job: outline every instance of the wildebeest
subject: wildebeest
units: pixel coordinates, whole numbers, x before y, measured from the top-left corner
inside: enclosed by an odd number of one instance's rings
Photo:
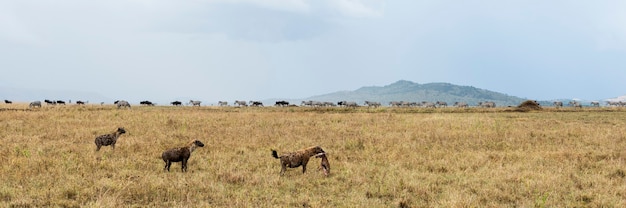
[[[140,101],[140,105],[150,106],[154,106],[155,104],[153,102],[149,101],[145,100],[147,101]]]
[[[83,105],[87,103],[84,101],[79,100],[77,101],[76,102],[77,105]]]
[[[6,100],[4,100],[5,104],[12,104],[12,101],[8,100],[4,99]]]
[[[198,101],[190,100],[188,104],[188,105],[197,106],[201,106],[201,101]]]
[[[62,105],[66,105],[66,102],[62,100],[58,100],[54,102],[56,102],[56,104]]]
[[[440,107],[447,107],[447,105],[448,107],[447,102],[441,101],[436,101],[436,103],[435,104]]]
[[[307,164],[310,158],[311,157],[316,155],[320,153],[326,152],[319,146],[314,146],[307,148],[303,149],[293,152],[285,153],[279,156],[276,150],[272,150],[272,156],[277,159],[280,159],[281,165],[281,170],[280,175],[283,175],[287,168],[296,168],[302,166],[302,172],[305,173]]]
[[[165,163],[164,171],[170,171],[170,167],[173,162],[181,162],[181,172],[187,172],[187,163],[189,158],[191,154],[196,148],[200,147],[204,147],[204,144],[200,141],[195,139],[187,143],[185,147],[174,148],[167,150],[162,153],[162,158]]]
[[[56,105],[56,101],[45,99],[44,102],[48,105]]]
[[[263,103],[260,101],[249,101],[250,105],[250,106],[259,107],[263,107]]]
[[[171,105],[176,106],[181,106],[182,104],[182,102],[180,101],[174,101],[170,103]]]
[[[32,108],[37,107],[41,108],[42,106],[40,101],[34,101],[29,104],[29,108]]]
[[[289,102],[287,101],[282,100],[280,101],[276,101],[274,106],[283,107],[289,106]]]
[[[348,101],[339,101],[337,104],[340,106],[348,107],[352,107],[354,108],[358,107],[358,104],[356,102]]]
[[[235,100],[234,103],[234,105],[236,105],[240,107],[243,106],[247,107],[248,106],[246,101]]]
[[[123,100],[118,100],[114,102],[114,105],[115,103],[118,109],[122,107],[123,107],[127,108],[125,107],[131,108],[131,106],[127,101]]]
[[[96,136],[95,143],[97,147],[96,151],[99,151],[102,146],[111,146],[113,150],[115,149],[115,145],[118,139],[121,135],[126,133],[125,129],[123,127],[119,127],[115,132],[108,134],[101,135],[97,137]]]
[[[226,101],[218,101],[218,105],[221,106],[228,106],[228,102]]]

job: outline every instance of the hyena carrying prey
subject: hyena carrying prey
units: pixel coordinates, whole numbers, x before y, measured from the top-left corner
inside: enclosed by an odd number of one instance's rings
[[[272,150],[272,156],[275,158],[280,159],[281,164],[282,168],[280,174],[280,175],[284,175],[285,170],[286,172],[287,167],[291,168],[295,168],[301,166],[304,174],[306,171],[306,166],[310,158],[311,157],[316,155],[320,153],[324,153],[324,150],[319,146],[314,146],[308,148],[302,149],[295,152],[285,153],[279,156],[276,150]]]
[[[97,147],[96,151],[99,151],[102,146],[112,146],[113,151],[115,149],[115,145],[117,140],[122,134],[126,133],[125,129],[123,127],[119,127],[115,132],[108,134],[98,136],[95,140],[95,143]]]
[[[319,169],[322,169],[325,176],[328,176],[330,173],[330,166],[327,158],[326,153],[320,153],[315,156],[317,158],[321,158],[321,164]]]

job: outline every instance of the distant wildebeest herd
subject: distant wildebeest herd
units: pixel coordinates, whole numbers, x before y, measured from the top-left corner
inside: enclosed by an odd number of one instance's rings
[[[308,100],[302,101],[297,105],[284,100],[279,100],[272,106],[279,107],[342,107],[355,108],[360,107],[375,108],[382,107],[383,103],[376,101],[372,101],[366,100],[360,104],[354,101],[336,101],[338,102]],[[406,108],[411,107],[434,108],[444,108],[449,107],[448,103],[444,101],[434,101],[436,102],[424,101],[419,102],[411,101],[389,101],[387,106],[390,107]],[[450,106],[460,108],[467,108],[473,106],[483,108],[494,108],[497,106],[495,102],[491,101],[479,102],[472,106],[466,102],[461,101],[455,102]],[[251,101],[235,100],[232,107],[265,107],[264,103],[260,101]],[[183,104],[190,106],[201,106],[202,102],[197,100],[190,100],[187,104],[180,101],[173,101],[169,104],[175,106],[183,106]],[[53,100],[45,99],[44,104],[51,106],[71,104],[73,101]],[[606,101],[606,107],[626,107],[626,101]],[[123,100],[117,100],[112,103],[119,108],[131,108],[130,102]],[[568,102],[566,106],[577,108],[582,108],[583,104],[578,101],[574,100]],[[158,104],[147,100],[138,102],[140,106],[154,106]],[[42,107],[42,101],[34,101],[29,104],[29,108]],[[565,106],[563,101],[553,101],[552,106],[556,108],[560,108]],[[228,101],[217,101],[217,107],[226,107],[230,106]],[[601,103],[598,101],[590,101],[588,107],[600,107]],[[84,105],[89,102],[79,100],[74,103],[77,105]],[[5,104],[13,104],[13,101],[5,100]],[[104,101],[99,104],[104,105]]]

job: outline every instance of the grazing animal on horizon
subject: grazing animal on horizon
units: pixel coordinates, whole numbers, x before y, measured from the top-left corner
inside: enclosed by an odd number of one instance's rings
[[[52,101],[52,100],[45,99],[44,102],[48,105],[56,105],[56,101]]]
[[[116,104],[118,109],[122,107],[123,107],[127,108],[125,107],[131,108],[130,104],[127,101],[123,100],[118,100],[113,103]]]
[[[389,104],[391,107],[400,107],[402,103],[399,101],[390,101]]]
[[[275,106],[284,107],[289,106],[289,102],[288,101],[280,100],[282,101],[277,101],[275,102]]]
[[[12,101],[8,100],[4,99],[6,100],[4,100],[5,104],[12,104]]]
[[[305,173],[307,164],[310,158],[311,157],[316,155],[320,153],[326,153],[320,146],[314,146],[307,148],[303,149],[293,152],[285,153],[279,156],[276,150],[272,150],[272,156],[277,159],[280,159],[282,169],[281,167],[280,175],[283,175],[287,168],[296,168],[302,166],[302,172]]]
[[[582,104],[579,102],[575,101],[571,101],[567,104],[570,106],[574,108],[582,108]]]
[[[32,108],[37,107],[41,108],[42,106],[40,101],[34,101],[29,104],[29,108]]]
[[[101,135],[97,137],[96,136],[95,143],[97,147],[96,151],[99,151],[102,146],[111,146],[113,150],[115,149],[115,145],[118,139],[121,135],[126,133],[125,129],[123,127],[119,127],[115,132],[108,134]]]
[[[330,174],[330,166],[327,158],[326,153],[320,153],[315,156],[317,158],[321,158],[321,163],[319,169],[323,170],[324,175],[327,176]]]
[[[193,106],[201,106],[201,101],[198,101],[190,100],[188,104],[191,104]]]
[[[170,103],[171,105],[176,106],[181,106],[182,104],[182,102],[180,101],[174,101]]]
[[[479,101],[478,106],[485,108],[495,108],[496,106],[495,102],[488,101],[486,102],[480,102]]]
[[[350,107],[354,108],[358,107],[358,104],[356,102],[348,101],[339,101],[337,104],[337,105],[346,107]]]
[[[561,101],[554,101],[553,104],[556,108],[563,107],[563,102]]]
[[[145,100],[147,101],[140,101],[140,105],[150,106],[154,106],[155,104],[153,102],[149,101]]]
[[[421,106],[425,107],[426,108],[436,108],[436,104],[431,102],[423,101],[422,100]]]
[[[465,102],[455,102],[454,105],[455,106],[459,108],[467,108],[470,106]]]
[[[249,101],[250,105],[250,106],[255,107],[263,107],[263,103],[260,101]]]
[[[606,101],[607,105],[608,106],[612,106],[617,107],[622,106],[622,103],[624,102],[620,101]]]
[[[368,108],[372,107],[376,108],[381,106],[381,103],[380,102],[368,101],[364,101],[364,105],[368,106]]]
[[[235,100],[234,103],[234,105],[236,105],[240,107],[243,106],[247,107],[248,105],[246,101]]]
[[[182,147],[169,149],[162,153],[162,158],[165,163],[164,172],[166,169],[169,173],[172,162],[181,162],[181,172],[187,172],[187,163],[189,158],[191,154],[196,148],[200,147],[204,147],[204,145],[201,141],[193,139],[195,140],[190,141],[186,146]]]
[[[226,101],[218,101],[218,105],[221,106],[228,106],[228,102]]]

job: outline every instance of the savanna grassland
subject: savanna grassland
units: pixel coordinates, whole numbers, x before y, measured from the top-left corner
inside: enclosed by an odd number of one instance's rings
[[[131,110],[119,110],[112,106],[44,106],[40,109],[28,109],[26,104],[0,105],[0,185],[0,207],[325,207],[626,207],[626,110],[618,108],[552,109],[522,112],[505,108],[489,109],[417,109],[382,108],[376,109],[314,108],[294,107],[290,108],[178,107],[163,106],[149,107],[134,106]],[[332,173],[327,178],[317,169],[320,159],[312,158],[304,175],[301,168],[288,169],[284,176],[279,176],[280,161],[271,157],[271,149],[277,149],[279,154],[319,144],[327,151]],[[160,155],[166,149],[183,145],[193,139],[200,139],[206,146],[192,152],[186,173],[181,172],[179,163],[172,164],[171,172],[164,172]],[[94,137],[115,131],[119,127],[124,127],[128,133],[121,136],[114,151],[109,145],[96,152]]]

